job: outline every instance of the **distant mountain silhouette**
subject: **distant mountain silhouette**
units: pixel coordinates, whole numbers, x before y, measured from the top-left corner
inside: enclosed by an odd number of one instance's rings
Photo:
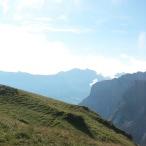
[[[104,77],[101,75],[97,75],[96,72],[88,69],[84,70],[76,69],[72,69],[72,70],[64,72],[60,72],[54,75],[34,75],[26,73],[20,72],[0,72],[0,84],[8,85],[17,88],[40,94],[51,97],[55,97],[57,99],[67,102],[77,104],[85,97],[89,94],[90,90],[90,84],[95,78],[99,81],[104,80]]]

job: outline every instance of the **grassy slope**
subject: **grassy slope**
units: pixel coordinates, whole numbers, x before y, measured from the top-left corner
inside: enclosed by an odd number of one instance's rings
[[[99,116],[94,113],[83,107],[75,106],[43,97],[38,95],[29,93],[8,87],[4,86],[0,86],[0,146],[17,146],[15,145],[24,146],[84,146],[134,146],[134,144],[126,137],[119,133],[117,133],[111,129],[109,124],[101,119]]]

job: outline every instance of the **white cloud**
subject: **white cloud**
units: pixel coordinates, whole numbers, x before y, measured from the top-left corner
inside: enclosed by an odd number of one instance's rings
[[[59,20],[64,20],[64,21],[68,20],[68,16],[66,15],[61,15],[56,18]]]
[[[79,34],[82,33],[86,33],[92,31],[92,29],[88,28],[61,28],[49,27],[50,26],[46,27],[45,31],[48,32],[67,32]]]
[[[0,4],[2,8],[2,10],[4,15],[8,15],[7,14],[9,10],[9,0],[0,0]]]
[[[92,86],[99,81],[98,80],[97,78],[93,80],[89,85],[90,86]]]
[[[51,17],[37,17],[33,19],[34,21],[41,22],[48,22],[53,21],[53,18]]]
[[[66,5],[71,8],[75,6],[78,7],[82,6],[81,5],[81,0],[21,0],[19,1],[18,2],[16,8],[17,11],[22,11],[22,10],[27,8],[34,9],[43,9],[44,7],[44,6],[48,8],[49,9],[53,9],[51,10],[55,9],[56,11],[56,7],[58,9],[63,9],[67,8],[63,6],[67,6]],[[69,10],[68,8],[67,10]]]
[[[40,73],[44,74],[55,73],[61,70],[67,70],[76,67],[81,67],[83,63],[82,63],[78,65],[78,61],[80,61],[80,57],[74,56],[69,50],[71,49],[66,48],[66,47],[63,42],[58,42],[48,41],[43,35],[30,33],[23,27],[18,27],[6,25],[0,25],[0,42],[1,40],[0,47],[0,68],[1,70],[12,71],[19,71],[17,70],[24,71],[34,73]]]
[[[139,71],[146,71],[146,60],[141,60],[143,59],[133,57],[126,54],[121,54],[120,58],[122,59],[120,60],[123,60],[125,65],[124,66],[123,71],[121,71],[119,72],[131,73]]]
[[[140,49],[144,49],[146,46],[146,33],[145,32],[141,32],[138,37],[138,48]]]
[[[29,21],[29,20],[37,22],[36,21],[43,23],[41,22],[49,22],[49,24],[60,24],[57,22],[66,21],[70,19],[70,15],[76,11],[81,5],[81,0],[12,0],[14,1],[6,0],[0,0],[0,5],[3,13],[6,17],[4,18],[7,19],[7,15],[9,11],[9,15],[10,14],[8,19],[11,19],[13,22],[21,24],[25,21]],[[64,31],[70,32],[68,31],[72,32],[72,30],[70,30],[69,30],[70,28],[67,30]],[[78,31],[78,30],[73,30],[73,31],[79,32]]]
[[[35,73],[39,72],[42,73],[52,73],[60,70],[65,62],[67,61],[68,57],[68,51],[65,47],[63,43],[59,42],[50,42],[45,39],[45,37],[39,35],[39,36],[35,35],[24,30],[20,28],[5,26],[0,26],[0,42],[1,40],[0,47],[0,53],[1,51],[0,58],[0,66],[1,70],[8,70],[17,71],[19,70],[23,71],[27,71]]]
[[[6,71],[21,71],[33,73],[38,74],[50,74],[58,72],[62,70],[68,70],[74,68],[79,68],[83,69],[88,68],[95,70],[99,73],[101,73],[106,76],[114,76],[115,73],[124,72],[130,72],[142,71],[146,70],[146,60],[139,60],[127,55],[122,55],[117,58],[113,58],[106,56],[98,55],[94,54],[84,55],[85,54],[80,55],[72,53],[70,49],[66,47],[66,46],[63,42],[51,41],[47,40],[43,35],[29,32],[23,27],[18,27],[6,25],[0,25],[0,42],[1,40],[0,47],[0,69]]]
[[[33,20],[32,22],[28,21],[24,22],[23,26],[22,24],[23,29],[27,30],[25,31],[34,32],[44,33],[48,32],[46,33],[51,32],[56,32],[71,33],[79,34],[82,33],[87,33],[93,31],[93,29],[89,28],[81,28],[69,26],[67,27],[56,27],[48,25],[48,23],[43,23],[45,22],[41,20],[45,20],[48,18],[40,19],[38,18],[36,22]],[[51,19],[50,20],[51,22]],[[52,20],[53,22],[53,19]]]
[[[37,9],[41,9],[43,7],[45,0],[22,0],[18,1],[16,8],[17,11],[21,11],[26,8]]]

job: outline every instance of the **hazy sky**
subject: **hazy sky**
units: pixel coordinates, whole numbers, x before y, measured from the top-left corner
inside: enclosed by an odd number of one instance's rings
[[[9,71],[21,71],[39,74],[51,74],[63,70],[68,70],[75,67],[82,68],[82,69],[87,68],[93,69],[105,75],[112,75],[118,72],[125,72],[146,71],[146,0],[0,0],[0,70]]]

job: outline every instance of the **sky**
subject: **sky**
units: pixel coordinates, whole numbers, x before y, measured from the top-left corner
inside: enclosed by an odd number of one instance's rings
[[[106,76],[114,76],[114,74],[122,72],[131,73],[139,71],[146,71],[146,21],[145,17],[146,11],[146,0],[68,0],[0,0],[0,70],[7,71],[18,71],[27,72],[35,74],[53,74],[62,71],[66,71],[75,68],[79,68],[84,69],[88,68],[93,70]]]

